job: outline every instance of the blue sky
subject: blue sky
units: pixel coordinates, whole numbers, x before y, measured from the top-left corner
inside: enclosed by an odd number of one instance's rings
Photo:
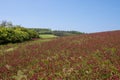
[[[11,21],[14,24],[23,25],[21,26],[28,27],[34,27],[45,28],[49,28],[55,30],[75,30],[83,32],[91,33],[92,32],[97,32],[113,30],[120,30],[120,0],[0,0],[0,21],[3,20]]]

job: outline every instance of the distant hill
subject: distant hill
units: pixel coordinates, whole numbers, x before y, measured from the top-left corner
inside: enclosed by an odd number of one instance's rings
[[[52,34],[56,36],[68,36],[73,35],[84,34],[82,32],[76,31],[69,31],[57,30],[53,30],[45,28],[29,28],[32,29],[39,33],[40,34]]]

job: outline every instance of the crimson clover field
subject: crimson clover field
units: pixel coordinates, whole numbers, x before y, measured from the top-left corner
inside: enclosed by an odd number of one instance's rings
[[[117,31],[112,31],[95,33],[78,35],[74,36],[60,37],[61,38],[47,39],[37,40],[20,43],[3,45],[0,45],[0,80],[120,80],[120,32],[119,30]]]

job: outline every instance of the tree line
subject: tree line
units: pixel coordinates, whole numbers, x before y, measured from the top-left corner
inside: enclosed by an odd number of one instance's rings
[[[84,34],[84,33],[77,31],[69,31],[57,30],[53,30],[45,28],[29,28],[32,29],[39,33],[39,35],[42,34],[52,34],[56,36],[62,37],[63,36],[68,36],[73,35]]]

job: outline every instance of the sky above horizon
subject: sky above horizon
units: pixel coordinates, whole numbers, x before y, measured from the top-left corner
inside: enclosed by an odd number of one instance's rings
[[[0,0],[0,21],[4,20],[11,21],[13,24],[31,28],[48,28],[54,30],[74,30],[89,33],[94,32],[98,32],[116,30],[120,30],[120,0]]]

